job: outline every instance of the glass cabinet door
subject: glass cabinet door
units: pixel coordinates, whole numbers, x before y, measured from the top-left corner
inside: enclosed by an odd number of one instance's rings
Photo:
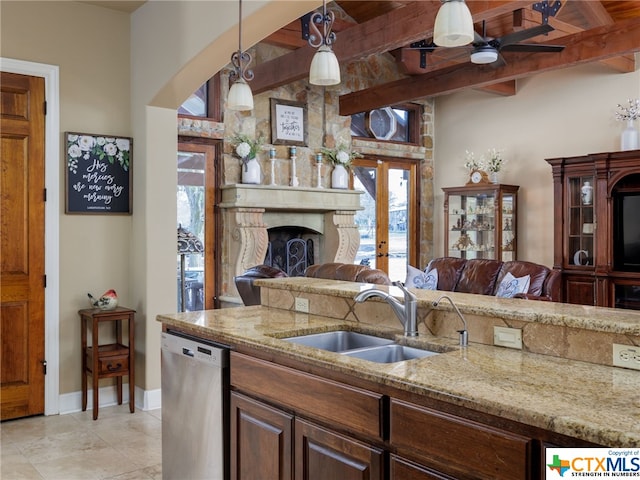
[[[491,193],[479,193],[470,195],[460,194],[450,194],[448,199],[449,203],[448,220],[449,229],[448,242],[448,256],[463,258],[496,259],[495,244],[495,195]]]
[[[568,206],[568,255],[566,259],[568,266],[593,266],[593,262],[595,243],[594,236],[595,232],[594,197],[594,176],[576,176],[568,178],[567,200]]]
[[[519,187],[511,185],[491,184],[482,186],[444,187],[445,197],[445,256],[469,259],[487,259],[507,261],[517,260],[517,194]]]

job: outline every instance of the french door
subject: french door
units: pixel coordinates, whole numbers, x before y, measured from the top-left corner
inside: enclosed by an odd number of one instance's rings
[[[180,311],[191,311],[215,308],[216,284],[215,286],[217,264],[214,253],[217,243],[215,236],[217,230],[214,212],[216,176],[215,168],[216,146],[209,144],[178,142],[178,162],[177,169],[178,189],[177,196],[179,237],[187,240],[178,243],[184,247],[182,251],[178,250],[177,267],[177,293],[178,307]]]
[[[418,210],[419,187],[417,162],[405,159],[368,156],[354,161],[352,168],[353,174],[353,188],[364,192],[361,196],[361,205],[363,209],[356,214],[356,221],[360,234],[360,245],[355,262],[363,264],[385,271],[393,281],[405,281],[407,263],[415,265],[419,254],[418,229]]]

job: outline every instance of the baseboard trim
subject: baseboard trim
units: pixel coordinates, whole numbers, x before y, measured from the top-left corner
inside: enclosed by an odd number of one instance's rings
[[[135,390],[135,408],[146,411],[161,408],[161,389],[146,391],[136,385]],[[66,414],[78,412],[82,410],[82,392],[78,391],[65,394],[59,395],[59,414]],[[117,405],[117,392],[115,384],[114,386],[105,386],[99,388],[99,408],[108,406]],[[123,384],[123,403],[129,402],[128,388],[128,384]],[[87,408],[91,410],[93,399],[93,391],[89,389],[87,400]]]

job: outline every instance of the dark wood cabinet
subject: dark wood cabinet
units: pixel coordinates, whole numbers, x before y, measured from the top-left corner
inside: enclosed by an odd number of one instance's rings
[[[233,392],[231,396],[230,406],[231,414],[231,480],[261,480],[266,478],[276,480],[292,480],[292,450],[293,416],[289,414],[237,393]]]
[[[326,429],[300,419],[295,419],[295,479],[316,480],[336,479],[347,480],[383,480],[383,450]]]
[[[570,303],[636,309],[640,309],[640,223],[637,219],[640,206],[640,150],[604,153],[573,157],[546,159],[552,168],[554,188],[554,268],[561,271],[563,276],[563,301]]]
[[[401,457],[394,455],[390,455],[390,480],[455,480],[453,477],[431,470],[426,467],[407,460]]]
[[[445,195],[444,206],[445,232],[444,243],[446,256],[470,259],[497,259],[503,261],[514,261],[517,256],[517,198],[518,186],[494,184],[480,184],[458,187],[449,187],[443,188]]]
[[[464,478],[483,478],[497,480],[526,479],[530,478],[531,464],[531,450],[533,442],[531,438],[516,434],[452,415],[402,401],[391,399],[390,416],[390,442],[400,455],[437,471]],[[424,441],[428,437],[435,441]]]

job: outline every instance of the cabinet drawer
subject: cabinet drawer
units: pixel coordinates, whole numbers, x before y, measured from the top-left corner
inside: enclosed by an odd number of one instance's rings
[[[461,418],[397,400],[391,400],[390,443],[397,449],[399,454],[440,470],[464,478],[499,480],[530,479],[531,439]]]
[[[129,366],[129,359],[128,355],[123,355],[121,356],[112,356],[100,358],[98,360],[98,375],[103,376],[107,376],[110,374],[123,374],[128,372]],[[91,371],[91,360],[89,358],[87,365]]]
[[[293,410],[299,414],[325,421],[333,425],[340,425],[352,431],[364,434],[377,439],[382,439],[382,407],[383,395],[343,384],[231,351],[231,386],[240,390]]]

